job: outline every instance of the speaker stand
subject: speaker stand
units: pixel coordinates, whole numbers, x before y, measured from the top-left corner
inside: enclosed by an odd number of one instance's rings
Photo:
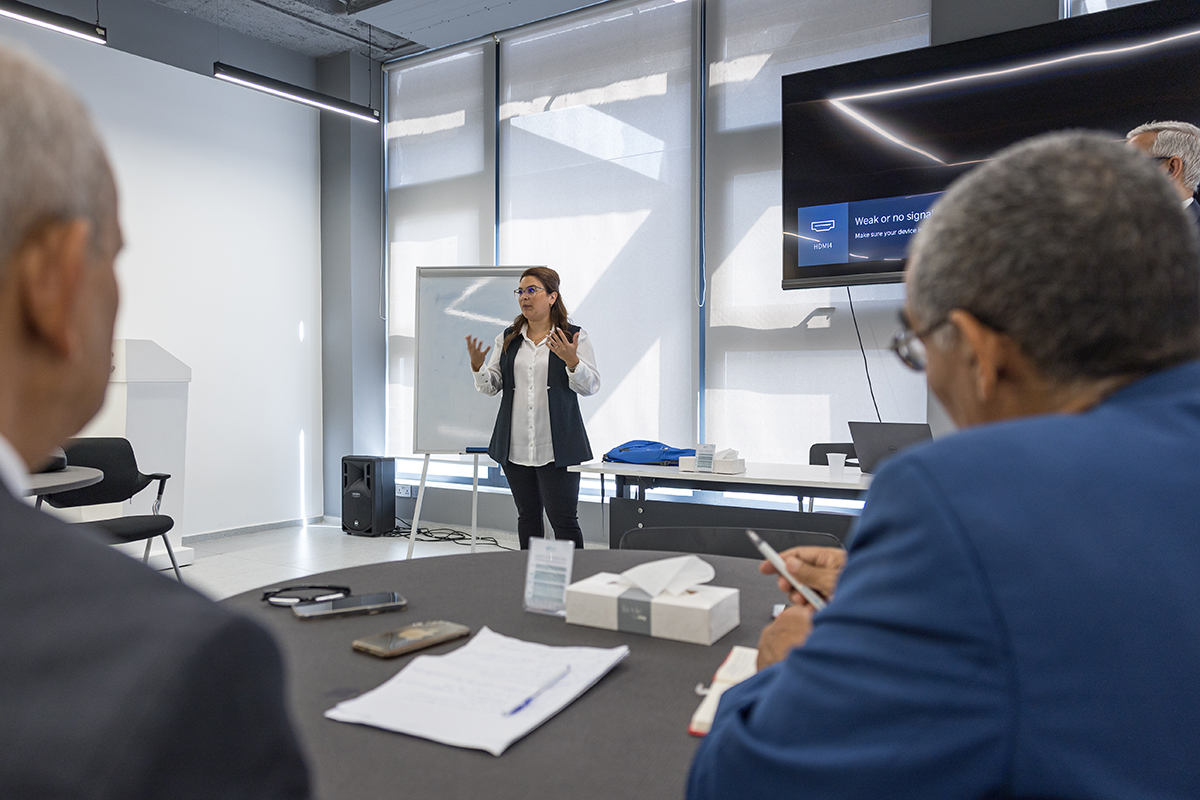
[[[474,452],[473,479],[472,510],[472,534],[471,553],[475,554],[476,550],[477,534],[478,483],[479,454]]]
[[[419,527],[419,522],[421,510],[426,484],[427,473],[430,460],[430,453],[425,453],[424,458],[418,494],[412,523],[410,531],[410,540],[406,560],[411,560],[413,556],[413,552],[416,538]]]

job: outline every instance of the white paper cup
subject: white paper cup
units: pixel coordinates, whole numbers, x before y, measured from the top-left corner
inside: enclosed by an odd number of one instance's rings
[[[829,453],[827,456],[830,469],[830,475],[832,480],[842,480],[844,476],[844,472],[845,462],[847,457],[845,453]]]

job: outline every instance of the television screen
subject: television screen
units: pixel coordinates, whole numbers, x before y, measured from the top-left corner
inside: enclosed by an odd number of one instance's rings
[[[1161,0],[1000,34],[785,76],[782,83],[784,289],[901,281],[907,245],[939,195],[954,179],[1003,147],[1038,133],[1069,128],[1089,128],[1108,132],[1117,140],[1136,125],[1155,120],[1181,120],[1200,124],[1200,6],[1192,0]]]

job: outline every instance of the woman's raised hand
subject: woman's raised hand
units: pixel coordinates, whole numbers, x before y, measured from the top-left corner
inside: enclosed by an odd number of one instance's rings
[[[558,328],[554,328],[549,335],[548,342],[549,347],[558,357],[564,361],[568,368],[573,369],[577,366],[580,360],[577,354],[579,332],[572,337],[568,337],[565,332]]]
[[[473,372],[478,372],[483,365],[491,347],[483,348],[483,341],[469,335],[465,337],[467,345]]]

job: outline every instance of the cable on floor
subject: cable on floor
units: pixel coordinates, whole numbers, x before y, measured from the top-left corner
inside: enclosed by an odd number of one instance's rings
[[[447,527],[437,528],[431,528],[421,527],[417,533],[416,542],[429,542],[450,543],[469,547],[472,538],[469,532]],[[399,523],[392,531],[382,534],[383,537],[394,538],[410,538],[411,532],[411,523],[401,518],[396,518]],[[501,545],[495,537],[489,536],[477,536],[476,544],[492,546],[504,550],[512,551],[516,549]]]

